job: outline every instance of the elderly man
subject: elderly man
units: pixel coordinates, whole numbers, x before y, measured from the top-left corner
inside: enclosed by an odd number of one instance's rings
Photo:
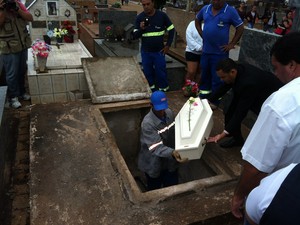
[[[259,184],[260,180],[267,175],[292,163],[300,163],[300,85],[300,32],[292,32],[280,38],[274,45],[271,50],[271,59],[275,74],[285,85],[276,92],[275,92],[265,101],[259,114],[258,118],[247,139],[241,151],[244,162],[242,173],[234,194],[232,201],[232,213],[239,218],[243,217],[242,209],[245,199],[249,192]]]

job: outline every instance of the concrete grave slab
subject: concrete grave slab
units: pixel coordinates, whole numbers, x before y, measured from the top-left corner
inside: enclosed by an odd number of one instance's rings
[[[93,103],[101,103],[145,99],[150,97],[151,93],[148,83],[144,75],[134,57],[107,57],[105,58],[100,58],[82,59],[84,69],[92,100]]]

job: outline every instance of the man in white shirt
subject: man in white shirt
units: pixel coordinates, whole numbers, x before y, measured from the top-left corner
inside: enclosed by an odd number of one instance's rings
[[[249,192],[259,184],[260,180],[267,175],[292,163],[300,163],[300,70],[300,32],[292,32],[280,38],[274,45],[271,50],[272,62],[274,68],[275,74],[285,85],[276,92],[273,93],[264,103],[255,124],[250,133],[241,151],[244,162],[243,171],[233,197],[231,209],[233,214],[238,218],[242,218],[243,214],[241,210],[243,206],[245,199]]]
[[[300,186],[300,164],[295,164],[293,163],[288,166],[277,171],[268,176],[261,181],[260,185],[251,191],[247,198],[245,209],[246,209],[246,214],[247,222],[253,225],[269,225],[267,224],[276,225],[281,225],[285,224],[292,225],[298,225],[300,220],[299,216],[300,206],[300,200],[299,202],[300,194],[299,190]]]

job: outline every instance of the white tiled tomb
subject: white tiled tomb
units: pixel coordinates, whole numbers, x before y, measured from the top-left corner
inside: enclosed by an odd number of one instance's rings
[[[31,49],[29,49],[28,68],[28,81],[29,91],[32,98],[31,99],[32,104],[70,101],[69,93],[73,91],[78,90],[84,93],[89,93],[88,87],[81,61],[82,58],[88,58],[92,57],[80,40],[73,43],[64,43],[58,48],[57,46],[53,45],[50,53],[48,57],[46,67],[47,69],[45,73],[37,73],[36,68],[36,61],[32,54]]]

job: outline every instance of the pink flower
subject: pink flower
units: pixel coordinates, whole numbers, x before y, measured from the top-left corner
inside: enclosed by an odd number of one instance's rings
[[[186,96],[197,96],[199,91],[198,90],[198,84],[195,82],[187,79],[186,81],[185,79],[185,84],[183,88],[181,89],[186,92]]]
[[[49,53],[51,50],[51,46],[50,46],[43,41],[39,39],[38,39],[32,44],[31,48],[32,48],[33,55],[36,56],[44,57],[44,58],[48,57]]]

